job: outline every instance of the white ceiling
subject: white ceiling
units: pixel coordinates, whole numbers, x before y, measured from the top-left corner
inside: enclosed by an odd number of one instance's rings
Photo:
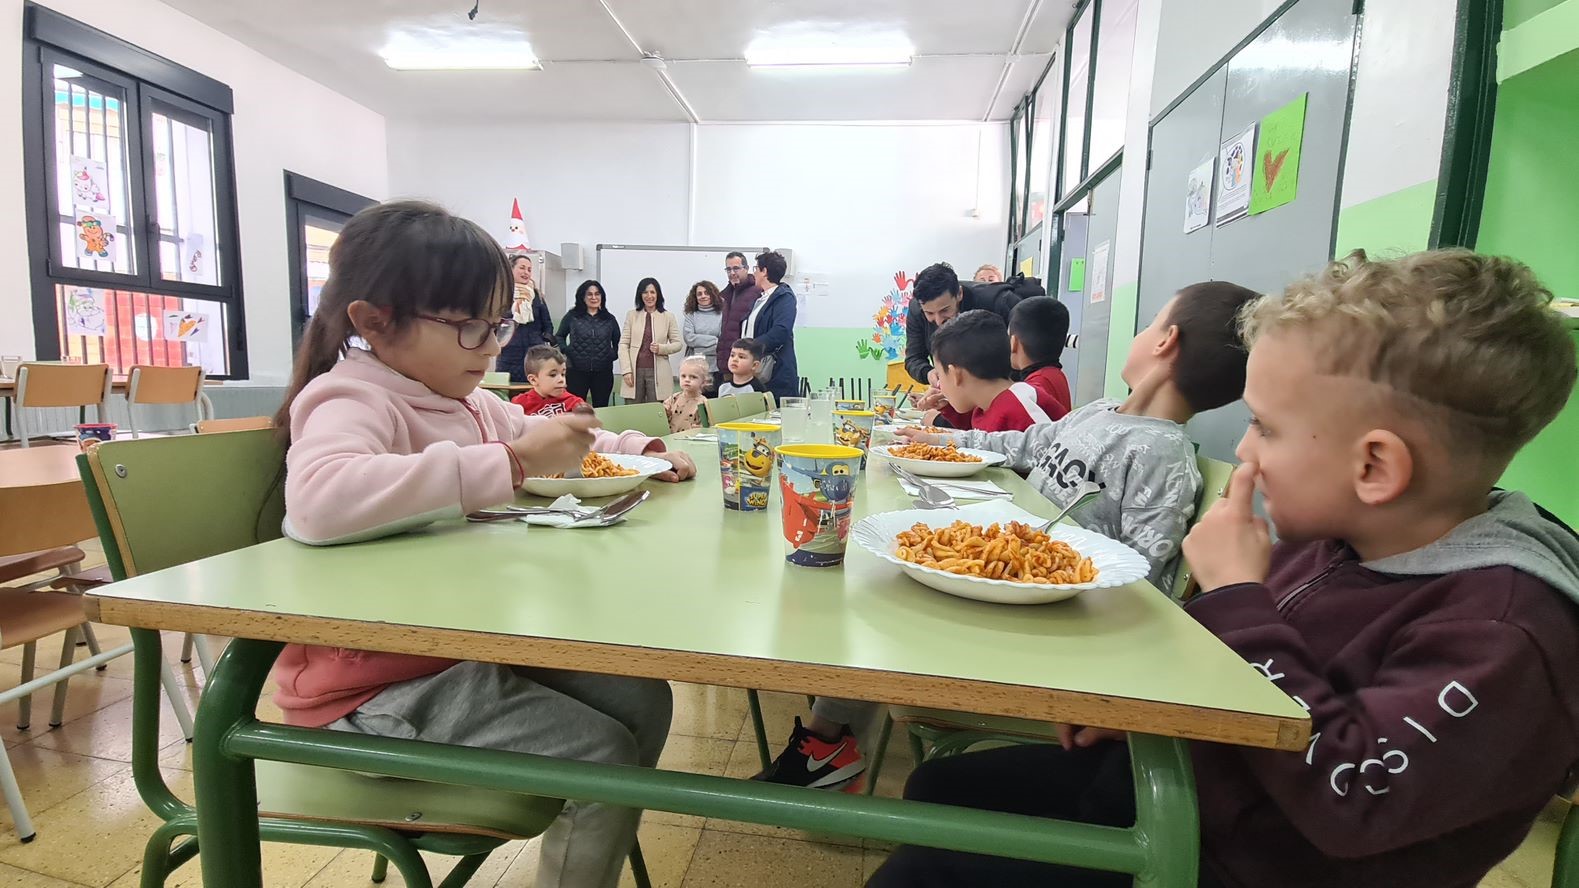
[[[237,39],[277,61],[393,118],[501,120],[525,114],[539,119],[685,121],[717,122],[816,120],[1004,120],[1042,72],[1072,13],[1073,0],[640,0],[482,0],[476,22],[466,22],[471,0],[277,0],[241,4],[230,0],[165,0],[168,4]],[[755,38],[800,29],[850,33],[901,31],[915,47],[916,59],[908,68],[864,71],[752,70],[743,61],[744,48]],[[393,71],[377,54],[392,34],[410,28],[472,28],[522,31],[544,66],[540,71]],[[643,52],[661,54],[668,66],[662,72],[640,62]]]

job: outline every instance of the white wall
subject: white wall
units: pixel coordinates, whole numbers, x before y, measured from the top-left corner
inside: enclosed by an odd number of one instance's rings
[[[251,378],[263,382],[284,380],[290,365],[289,276],[283,171],[287,169],[375,199],[387,195],[388,178],[384,117],[281,65],[156,0],[125,0],[112,4],[75,0],[43,0],[44,5],[156,54],[228,84],[234,91],[235,111],[233,121],[243,273]],[[0,135],[0,197],[0,244],[0,278],[11,283],[0,291],[0,353],[34,355],[28,280],[22,171],[21,88],[22,3],[18,0],[0,0],[0,118],[11,122]]]
[[[554,123],[432,127],[416,121],[390,121],[390,178],[392,194],[432,198],[502,236],[513,197],[520,198],[532,247],[557,251],[563,241],[583,245],[586,271],[566,273],[567,288],[594,274],[596,243],[731,245],[766,243],[793,249],[796,272],[826,276],[832,288],[829,298],[809,307],[803,326],[864,327],[898,269],[914,271],[940,258],[963,268],[1000,260],[1004,252],[1007,179],[1006,129],[1003,124],[905,125],[742,124],[730,125]]]

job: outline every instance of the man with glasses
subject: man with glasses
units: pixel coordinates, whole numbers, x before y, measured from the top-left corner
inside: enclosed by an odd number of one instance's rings
[[[728,372],[727,363],[730,350],[729,345],[742,337],[742,328],[761,294],[761,290],[756,283],[753,274],[743,253],[737,251],[727,254],[724,269],[729,283],[720,292],[722,317],[717,361],[713,373],[714,389]]]

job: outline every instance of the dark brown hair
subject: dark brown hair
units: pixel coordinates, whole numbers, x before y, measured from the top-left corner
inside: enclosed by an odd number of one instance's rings
[[[528,349],[524,358],[523,367],[525,374],[529,377],[540,372],[546,363],[555,362],[565,365],[566,361],[564,354],[555,346],[544,344],[539,344]]]
[[[932,333],[930,344],[933,360],[940,367],[960,367],[973,377],[982,380],[1006,380],[1011,378],[1012,369],[1010,355],[1008,328],[1003,319],[993,312],[985,310],[972,310],[963,313]]]
[[[314,379],[333,368],[356,334],[346,309],[358,299],[389,310],[393,328],[398,332],[418,314],[454,311],[481,318],[500,319],[507,310],[513,286],[510,264],[499,244],[475,223],[451,214],[438,205],[421,201],[390,201],[364,209],[347,222],[329,252],[330,273],[319,302],[296,351],[292,378],[275,422],[288,445],[290,430],[290,409],[296,396]]]
[[[684,313],[691,313],[699,310],[697,295],[697,290],[701,289],[710,294],[713,300],[712,304],[713,310],[721,310],[719,302],[720,296],[718,287],[710,281],[704,280],[693,284],[689,291],[684,307]]]
[[[1178,329],[1178,355],[1172,367],[1172,378],[1180,393],[1195,411],[1200,412],[1220,407],[1241,399],[1244,391],[1248,352],[1240,336],[1238,317],[1244,307],[1261,297],[1255,291],[1227,281],[1210,281],[1190,285],[1181,289],[1167,310],[1166,325]]]

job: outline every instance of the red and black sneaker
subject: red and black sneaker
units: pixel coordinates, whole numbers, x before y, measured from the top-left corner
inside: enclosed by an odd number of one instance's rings
[[[753,780],[806,787],[850,790],[859,788],[859,778],[866,768],[854,735],[849,726],[844,726],[839,737],[831,742],[806,729],[797,716],[788,745],[768,768],[754,776]]]

